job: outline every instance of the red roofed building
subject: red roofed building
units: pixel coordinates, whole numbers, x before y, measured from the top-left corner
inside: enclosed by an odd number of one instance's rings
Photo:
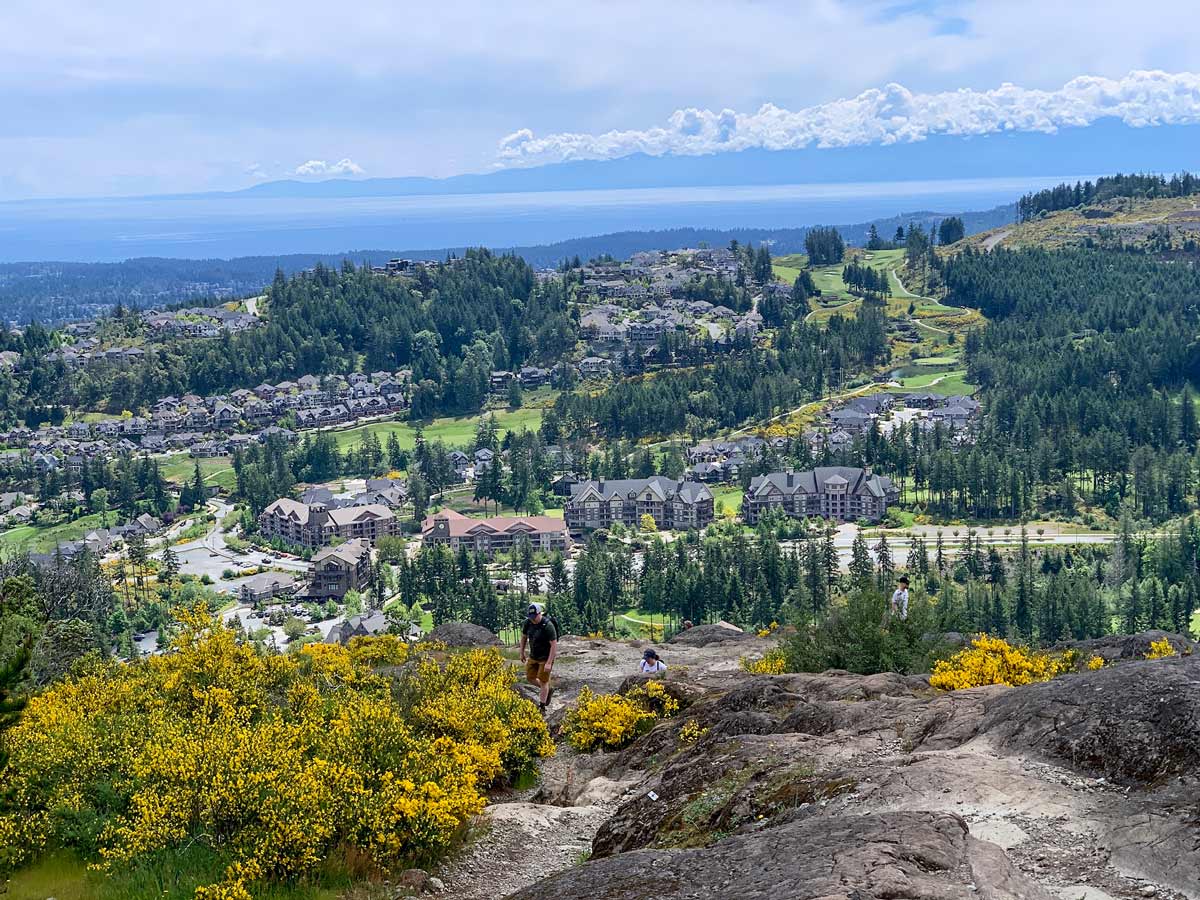
[[[422,525],[422,543],[427,546],[443,544],[454,550],[463,547],[469,550],[488,554],[511,551],[524,538],[528,539],[534,550],[566,550],[571,544],[565,520],[547,516],[495,517],[484,519],[470,518],[448,508],[426,518]]]

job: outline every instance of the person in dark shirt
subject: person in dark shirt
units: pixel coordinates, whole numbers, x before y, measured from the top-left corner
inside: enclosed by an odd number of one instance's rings
[[[543,605],[539,603],[530,603],[527,612],[527,618],[522,627],[520,642],[520,659],[525,664],[526,680],[540,687],[540,701],[539,708],[544,712],[548,705],[553,692],[550,683],[553,666],[557,650],[558,635],[554,624],[545,614]]]

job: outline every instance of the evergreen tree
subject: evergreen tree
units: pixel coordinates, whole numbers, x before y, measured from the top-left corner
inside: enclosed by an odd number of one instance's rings
[[[856,587],[861,588],[869,586],[874,582],[875,565],[872,560],[868,546],[861,529],[856,535],[852,544],[851,557],[848,568],[851,583]]]

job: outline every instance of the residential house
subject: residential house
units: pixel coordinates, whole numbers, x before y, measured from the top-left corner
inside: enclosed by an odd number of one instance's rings
[[[370,584],[372,574],[370,548],[364,541],[352,540],[334,547],[326,547],[314,554],[310,561],[308,596],[317,599],[342,599],[349,590],[362,590]]]
[[[942,395],[930,392],[916,392],[907,395],[903,398],[906,407],[911,408],[929,410],[941,405],[944,399]]]
[[[523,540],[528,540],[535,551],[567,550],[571,542],[564,519],[544,516],[495,517],[484,519],[469,518],[453,510],[447,509],[426,518],[422,525],[422,543],[427,546],[443,544],[454,550],[464,547],[471,551],[488,554],[511,551]]]
[[[581,360],[578,367],[581,375],[585,377],[597,377],[609,374],[611,370],[611,364],[609,360],[600,357],[590,356]]]
[[[250,577],[238,587],[238,598],[242,603],[255,606],[278,597],[288,597],[296,592],[296,581],[293,575],[278,572],[268,571]]]
[[[489,470],[495,463],[495,452],[485,447],[475,451],[473,464],[476,477],[480,476]]]
[[[657,527],[676,530],[702,529],[713,520],[713,495],[708,487],[696,481],[677,481],[661,475],[646,479],[590,480],[574,485],[564,511],[567,524],[572,534],[609,526],[617,522],[632,528],[640,527],[644,515],[652,516]]]
[[[381,610],[368,614],[351,616],[334,626],[326,637],[324,642],[347,644],[353,637],[363,637],[381,634],[386,632],[389,626],[386,616]]]
[[[886,513],[888,506],[898,501],[898,491],[888,477],[873,474],[869,469],[849,467],[822,467],[809,471],[772,473],[753,478],[743,500],[742,515],[747,524],[756,524],[766,510],[779,509],[792,518],[819,516],[835,521],[880,520]]]
[[[850,432],[863,432],[869,429],[874,417],[857,409],[844,408],[833,411],[829,417],[834,427],[838,429]]]

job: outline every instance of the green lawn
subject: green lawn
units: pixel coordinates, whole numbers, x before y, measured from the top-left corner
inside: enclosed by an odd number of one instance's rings
[[[948,372],[933,372],[900,379],[900,385],[903,390],[909,390],[928,389],[936,393],[948,395],[962,395],[973,394],[978,387],[965,382],[966,370],[955,370]]]
[[[776,277],[789,285],[793,283],[807,263],[807,256],[803,254],[792,254],[775,258],[772,262],[772,270]]]
[[[451,446],[466,446],[473,441],[476,426],[482,415],[494,415],[501,435],[508,431],[535,430],[540,427],[544,411],[543,407],[524,406],[517,410],[501,409],[474,416],[436,419],[423,425],[426,442],[440,440]],[[355,446],[362,440],[363,435],[369,431],[375,434],[382,444],[386,444],[389,434],[395,433],[402,449],[411,450],[415,445],[416,428],[410,422],[381,422],[333,432],[340,451]]]
[[[722,503],[726,512],[736,513],[740,512],[744,492],[740,487],[731,485],[720,485],[712,488],[714,499],[714,509],[717,503]]]
[[[90,530],[101,527],[101,513],[84,516],[72,522],[47,526],[33,525],[19,526],[0,533],[0,547],[11,550],[27,550],[31,552],[49,552],[58,544],[79,539]],[[116,522],[117,517],[115,513],[109,513],[109,524]]]
[[[209,485],[215,485],[225,490],[233,490],[236,485],[236,480],[231,458],[227,456],[195,459],[186,454],[175,454],[163,459],[160,463],[160,470],[164,477],[179,484],[192,479],[196,464],[199,464],[203,481]]]

